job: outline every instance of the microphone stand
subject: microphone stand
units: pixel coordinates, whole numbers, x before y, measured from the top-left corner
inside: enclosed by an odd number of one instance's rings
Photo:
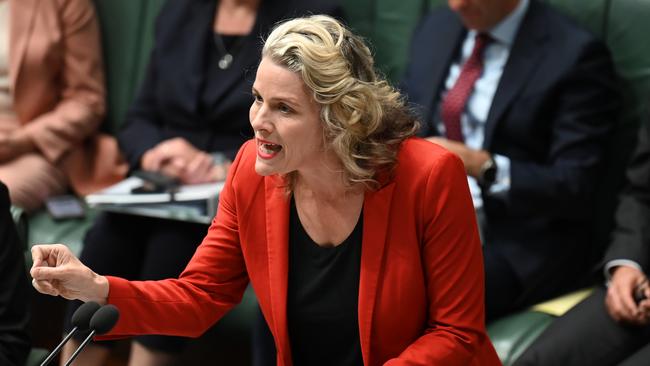
[[[90,333],[84,340],[81,344],[75,351],[70,358],[66,363],[65,366],[69,366],[76,358],[91,339],[96,332],[94,328]]]
[[[78,329],[76,325],[65,337],[57,346],[40,365],[41,366],[45,366],[59,353],[61,349],[64,345],[73,335]]]

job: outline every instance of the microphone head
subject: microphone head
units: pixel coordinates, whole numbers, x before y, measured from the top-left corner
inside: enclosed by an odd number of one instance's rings
[[[71,321],[72,325],[76,327],[82,331],[88,329],[90,325],[90,321],[94,314],[100,309],[100,305],[98,303],[90,301],[83,304],[76,310],[72,316]]]
[[[118,321],[119,317],[119,312],[116,306],[109,304],[101,307],[92,317],[89,324],[91,330],[95,330],[96,334],[100,335],[106,333],[112,329]]]

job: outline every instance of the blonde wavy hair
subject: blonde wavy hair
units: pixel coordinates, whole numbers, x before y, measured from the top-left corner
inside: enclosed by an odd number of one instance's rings
[[[376,73],[371,52],[362,39],[332,17],[320,14],[286,21],[276,26],[265,42],[262,55],[279,65],[299,74],[306,85],[312,91],[316,102],[320,104],[326,145],[333,150],[343,163],[348,184],[362,183],[372,189],[381,185],[379,177],[386,173],[391,174],[396,163],[398,150],[402,141],[416,133],[419,124],[406,107],[400,94]],[[293,186],[295,176],[289,176],[289,186]]]

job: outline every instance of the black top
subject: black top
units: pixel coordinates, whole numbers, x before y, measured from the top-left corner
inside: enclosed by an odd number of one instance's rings
[[[287,312],[288,326],[293,362],[297,366],[310,365],[338,365],[342,366],[363,365],[360,343],[358,320],[358,299],[362,235],[362,215],[350,236],[342,243],[335,247],[320,247],[307,235],[299,219],[293,198],[291,204],[289,232],[289,270]]]
[[[204,120],[218,121],[220,117],[219,114],[219,106],[221,91],[220,81],[224,76],[233,71],[229,70],[232,64],[226,70],[219,67],[219,61],[223,54],[224,50],[220,50],[217,41],[217,37],[219,37],[226,52],[230,52],[233,57],[233,63],[235,58],[240,57],[239,51],[244,42],[247,40],[247,36],[220,35],[215,33],[214,37],[206,43],[205,57],[207,58],[207,62],[203,65],[204,69],[204,74],[203,83],[199,97],[199,105],[197,115]],[[252,97],[249,103],[252,104]]]

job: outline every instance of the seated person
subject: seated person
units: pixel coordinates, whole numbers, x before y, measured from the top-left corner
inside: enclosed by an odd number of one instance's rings
[[[76,176],[92,161],[98,158],[82,151],[82,142],[96,132],[105,112],[105,95],[98,24],[92,3],[88,0],[39,1],[35,0],[0,0],[0,178],[8,187],[12,203],[29,211],[39,208],[47,197],[67,192],[69,181],[78,192],[87,192],[93,182],[78,180]]]
[[[418,108],[424,121],[423,136],[457,154],[464,162],[481,229],[486,273],[486,314],[488,320],[550,297],[577,285],[568,279],[581,278],[593,264],[586,261],[591,250],[589,232],[595,204],[595,193],[608,134],[617,118],[621,105],[615,74],[609,52],[604,44],[544,3],[534,0],[448,0],[449,7],[435,10],[424,18],[413,38],[410,61],[402,88]]]
[[[185,1],[167,1],[156,20],[155,41],[144,80],[127,116],[118,140],[131,169],[161,172],[187,183],[203,183],[223,180],[231,160],[243,142],[252,135],[248,119],[251,97],[250,87],[261,49],[261,40],[275,23],[288,16],[309,11],[331,13],[338,8],[321,0],[290,2],[275,0],[224,0],[218,1],[189,0]],[[100,272],[135,280],[155,280],[178,276],[189,261],[205,233],[206,226],[201,224],[103,212],[98,218],[85,237],[81,259]],[[180,337],[144,336],[136,338],[132,344],[130,356],[131,363],[138,366],[171,364],[176,360],[186,341]],[[110,349],[111,342],[89,344],[77,362],[86,365],[102,364]],[[83,333],[77,333],[77,337],[65,346],[61,359],[66,361],[83,339]],[[69,321],[79,302],[70,305],[65,319],[67,330],[71,329]]]
[[[611,244],[604,259],[604,272],[608,282],[607,288],[598,288],[586,299],[550,325],[546,330],[517,361],[517,365],[627,365],[650,365],[650,289],[647,276],[650,265],[650,237],[647,232],[650,225],[650,130],[646,124],[640,131],[639,145],[628,171],[629,187],[622,196],[616,214],[617,228],[614,232]]]
[[[291,20],[277,25],[266,41],[252,90],[254,97],[249,119],[256,137],[245,143],[234,160],[221,194],[217,215],[192,260],[178,279],[155,281],[132,281],[98,274],[76,259],[65,245],[37,245],[32,248],[34,265],[31,271],[35,288],[42,293],[114,305],[121,311],[120,319],[106,337],[122,337],[148,333],[199,336],[240,301],[249,281],[255,290],[263,313],[277,344],[277,365],[501,365],[484,329],[482,257],[477,227],[461,161],[448,151],[414,136],[419,124],[408,112],[399,94],[375,73],[371,52],[362,40],[331,17],[321,15]]]
[[[9,196],[6,186],[0,181],[0,325],[0,365],[13,366],[23,366],[30,349],[30,342],[28,330],[29,320],[30,286],[25,266],[23,246],[18,237],[10,210]]]

